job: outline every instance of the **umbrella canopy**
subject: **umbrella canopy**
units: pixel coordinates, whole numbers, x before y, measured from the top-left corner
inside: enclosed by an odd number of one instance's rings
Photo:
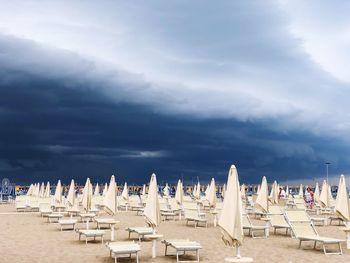
[[[62,202],[62,187],[61,182],[62,181],[58,180],[58,183],[57,183],[55,192],[54,197],[55,202],[60,203]]]
[[[327,183],[325,179],[323,182],[323,183],[321,191],[320,197],[319,199],[322,205],[322,206],[326,207],[330,207],[330,197],[329,188]]]
[[[83,208],[87,211],[87,212],[91,210],[92,204],[92,185],[89,178],[87,178],[87,180],[83,190],[82,203]]]
[[[195,184],[193,187],[193,192],[192,193],[194,197],[196,196],[197,188],[197,187]]]
[[[169,187],[167,182],[166,185],[163,190],[164,197],[165,196],[167,196],[167,198],[170,194],[169,190],[171,189]]]
[[[242,202],[240,190],[240,186],[236,167],[232,165],[229,171],[227,183],[227,188],[220,218],[218,224],[221,228],[222,232],[222,238],[225,244],[229,246],[239,246],[242,244],[244,236],[243,230],[242,209]]]
[[[201,186],[199,181],[198,181],[196,189],[197,189],[196,192],[195,198],[198,199],[200,199],[201,193]]]
[[[102,195],[105,196],[108,190],[108,186],[106,182],[105,184]]]
[[[47,184],[45,190],[44,196],[45,198],[49,198],[51,193],[50,186],[50,182],[47,182]]]
[[[29,196],[31,196],[33,194],[34,186],[35,185],[31,184],[28,190],[26,195]]]
[[[175,196],[175,201],[176,199],[177,203],[181,205],[183,201],[183,194],[184,196],[183,186],[181,180],[178,180]]]
[[[317,182],[316,185],[314,193],[314,200],[315,202],[319,202],[320,194],[319,185]]]
[[[209,188],[209,190],[208,194],[207,199],[209,203],[210,207],[215,207],[216,205],[216,187],[214,178],[212,178]]]
[[[276,181],[274,181],[274,182],[271,189],[270,200],[272,204],[278,204],[278,201],[279,189],[278,185]]]
[[[335,207],[336,213],[346,220],[346,221],[350,221],[350,212],[349,205],[350,205],[346,187],[346,184],[344,175],[341,175],[340,177],[337,195],[336,199],[336,203]]]
[[[116,184],[114,175],[111,176],[111,177],[109,186],[107,191],[106,192],[103,202],[104,206],[104,210],[109,214],[111,215],[115,215],[117,210],[117,197],[116,199],[117,186]]]
[[[67,197],[67,201],[70,206],[73,207],[75,204],[75,186],[74,181],[72,178],[68,193]]]
[[[222,197],[225,198],[226,190],[226,184],[224,184],[222,188]]]
[[[286,189],[286,197],[290,196],[289,195],[289,188],[287,184]]]
[[[142,195],[145,196],[146,194],[146,186],[147,185],[143,184]]]
[[[144,210],[144,214],[146,222],[153,228],[157,227],[160,224],[161,220],[160,208],[158,196],[158,188],[157,184],[156,175],[152,174],[149,186],[148,196]]]
[[[100,188],[98,183],[97,183],[94,190],[94,196],[100,196]]]
[[[263,212],[267,213],[268,211],[268,190],[267,181],[265,176],[263,176],[261,185],[258,194],[255,205],[260,208],[261,208]]]
[[[127,183],[125,182],[123,190],[121,195],[124,200],[129,200],[129,196]]]
[[[36,185],[35,183],[35,186],[33,194],[34,196],[39,197],[40,190],[40,186],[38,182]]]
[[[40,188],[39,197],[43,198],[44,196],[45,190],[45,186],[43,181]]]
[[[299,194],[298,193],[299,197],[303,197],[304,196],[303,189],[303,185],[301,184],[300,183]]]

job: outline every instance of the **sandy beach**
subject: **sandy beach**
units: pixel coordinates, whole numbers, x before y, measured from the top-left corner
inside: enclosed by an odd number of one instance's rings
[[[99,242],[89,242],[86,246],[84,241],[78,241],[78,235],[73,231],[60,231],[58,224],[48,224],[46,218],[40,217],[39,213],[16,213],[13,204],[0,206],[0,230],[1,234],[0,245],[3,257],[0,262],[72,262],[77,263],[84,262],[115,262],[109,257],[108,250]],[[350,262],[350,252],[345,249],[345,242],[343,246],[344,255],[331,255],[325,256],[322,251],[313,251],[311,242],[309,247],[305,244],[303,249],[298,249],[298,241],[283,235],[275,235],[271,233],[268,239],[254,239],[246,236],[242,250],[242,255],[253,257],[255,262],[296,262],[316,262],[320,263],[333,262]],[[213,228],[212,221],[208,228],[186,226],[185,221],[166,221],[161,224],[157,231],[167,238],[186,238],[200,242],[203,248],[200,252],[200,262],[224,262],[225,257],[232,255],[232,249],[225,247],[222,241],[219,227]],[[116,218],[121,221],[116,232],[118,240],[127,240],[127,233],[124,229],[128,226],[144,226],[145,224],[142,216],[137,216],[135,212],[119,212]],[[143,241],[141,245],[140,262],[177,262],[174,256],[164,256],[164,246],[158,241],[157,248],[157,258],[151,259],[151,242]],[[345,239],[344,231],[339,230],[340,226],[329,226],[325,227],[316,227],[320,234]],[[118,259],[118,262],[135,262],[135,259]],[[86,223],[80,223],[76,228],[84,228]],[[109,240],[110,235],[108,230],[105,240]],[[257,224],[263,224],[263,221],[253,220]],[[95,227],[95,223],[91,223],[91,227]]]

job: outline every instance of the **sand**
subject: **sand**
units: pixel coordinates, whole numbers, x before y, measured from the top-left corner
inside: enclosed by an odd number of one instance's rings
[[[52,263],[59,262],[89,263],[106,262],[111,263],[115,261],[110,258],[107,248],[99,242],[89,242],[86,246],[84,241],[78,241],[78,235],[73,231],[65,231],[61,232],[58,224],[48,224],[46,219],[40,217],[39,213],[16,213],[14,205],[0,205],[0,240],[1,262],[48,262]],[[298,249],[298,241],[283,235],[275,235],[271,234],[268,239],[253,239],[247,236],[241,249],[242,255],[253,257],[255,262],[294,262],[315,262],[319,263],[332,262],[350,262],[350,251],[346,250],[344,242],[343,246],[344,255],[324,255],[321,250],[316,251],[312,249],[312,243],[308,246],[304,245],[302,249]],[[208,228],[202,227],[196,228],[186,225],[184,221],[167,221],[162,223],[158,230],[166,239],[179,238],[188,238],[199,242],[204,247],[200,252],[200,262],[224,262],[224,258],[233,254],[232,248],[225,247],[222,241],[219,227],[214,228],[211,223]],[[116,232],[117,240],[127,240],[127,233],[124,229],[128,226],[145,226],[142,216],[137,216],[135,212],[121,212],[115,217],[121,221]],[[151,259],[151,242],[141,242],[140,262],[176,262],[176,258],[171,256],[164,257],[164,246],[158,241],[157,248],[157,258]],[[326,227],[316,227],[320,234],[345,239],[345,233],[339,230],[340,226],[328,226]],[[118,262],[136,262],[134,256],[133,259],[118,259]],[[81,223],[76,227],[84,228],[85,224]],[[110,236],[109,231],[105,238],[109,240]],[[264,224],[261,220],[253,222]],[[94,227],[95,223],[90,225]]]

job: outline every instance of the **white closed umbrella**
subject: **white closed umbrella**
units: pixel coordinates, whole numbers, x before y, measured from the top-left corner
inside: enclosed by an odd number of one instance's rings
[[[144,216],[147,223],[149,225],[154,229],[161,223],[161,218],[159,201],[158,196],[158,188],[157,184],[156,175],[152,174],[150,181],[148,194],[145,207],[144,210]]]
[[[209,195],[210,186],[208,183],[205,191],[205,197],[207,200],[208,193]]]
[[[207,200],[209,204],[209,206],[215,208],[216,204],[216,187],[214,178],[212,178],[209,188],[208,197],[207,195]]]
[[[104,208],[104,209],[107,213],[111,215],[115,215],[117,211],[117,194],[116,196],[117,188],[117,184],[116,184],[114,175],[112,175],[110,181],[110,183],[103,200]],[[111,225],[111,241],[114,241],[115,231],[114,225],[115,224]]]
[[[45,190],[44,196],[45,198],[49,198],[51,193],[50,186],[50,182],[47,182],[47,184]]]
[[[86,212],[89,212],[91,210],[92,204],[92,186],[89,178],[87,178],[83,191],[82,201],[82,205]]]
[[[45,190],[45,186],[43,181],[40,188],[39,197],[42,198],[44,197]]]
[[[100,196],[100,188],[98,183],[97,182],[94,190],[94,196]]]
[[[32,184],[31,184],[28,190],[26,195],[28,196],[32,196],[33,192],[34,185]]]
[[[36,185],[35,183],[34,193],[32,194],[36,197],[39,197],[40,190],[40,186],[38,182]]]
[[[232,247],[236,247],[236,255],[235,259],[241,259],[240,261],[235,261],[231,258],[227,258],[226,261],[233,262],[251,262],[252,260],[248,258],[242,259],[240,254],[239,247],[242,245],[244,237],[242,215],[243,211],[242,207],[242,203],[239,180],[237,170],[233,164],[230,168],[228,176],[226,193],[220,218],[218,223],[222,231],[222,239],[226,245]]]
[[[261,209],[262,209],[263,212],[267,213],[268,211],[268,190],[267,181],[265,176],[263,176],[262,180],[258,194],[255,204],[255,206]]]
[[[271,189],[270,200],[272,204],[278,204],[278,198],[279,190],[278,185],[276,181],[274,181],[274,182]]]
[[[346,186],[345,178],[344,175],[341,175],[340,177],[337,195],[336,200],[335,210],[337,214],[341,216],[346,221],[350,221],[350,212],[349,205],[350,205],[347,191]]]
[[[54,197],[55,202],[60,203],[58,204],[62,203],[62,187],[61,182],[59,179],[58,182],[56,186]]]
[[[169,191],[170,189],[167,182],[166,185],[163,190],[163,193],[165,197],[169,197],[170,196],[170,192]]]
[[[74,207],[75,203],[75,186],[74,181],[72,178],[69,189],[67,196],[67,201],[69,205],[69,206]]]
[[[103,190],[102,196],[105,196],[108,190],[108,186],[106,182]]]
[[[303,189],[303,185],[301,184],[300,183],[299,194],[298,193],[299,197],[303,197],[304,196]]]
[[[240,188],[241,197],[244,198],[246,197],[246,192],[245,188],[246,188],[245,184],[242,184]]]
[[[323,183],[321,191],[320,197],[319,201],[320,200],[322,206],[325,207],[330,207],[330,197],[329,188],[327,183],[325,179],[323,182]]]
[[[128,186],[126,182],[125,182],[123,190],[121,195],[124,200],[127,201],[129,200]]]
[[[182,205],[183,201],[183,198],[184,194],[183,187],[181,180],[178,180],[175,196],[175,199],[179,205]]]
[[[195,184],[193,187],[193,192],[192,190],[193,197],[195,197],[197,193],[197,187]]]
[[[197,187],[196,190],[197,188],[195,198],[198,199],[200,199],[201,193],[201,188],[199,180],[197,183]]]
[[[316,184],[314,194],[314,200],[317,204],[319,202],[320,196],[319,184],[317,182]]]
[[[145,196],[146,194],[146,185],[144,184],[143,183],[142,196]]]
[[[289,188],[287,184],[286,189],[286,197],[290,196],[289,195]]]
[[[226,190],[226,184],[224,184],[222,188],[222,197],[225,198]]]

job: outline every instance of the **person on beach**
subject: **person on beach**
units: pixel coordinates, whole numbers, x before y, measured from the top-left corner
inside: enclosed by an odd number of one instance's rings
[[[314,194],[311,188],[309,187],[307,187],[307,191],[306,191],[304,199],[307,207],[308,208],[312,209],[314,204]]]

